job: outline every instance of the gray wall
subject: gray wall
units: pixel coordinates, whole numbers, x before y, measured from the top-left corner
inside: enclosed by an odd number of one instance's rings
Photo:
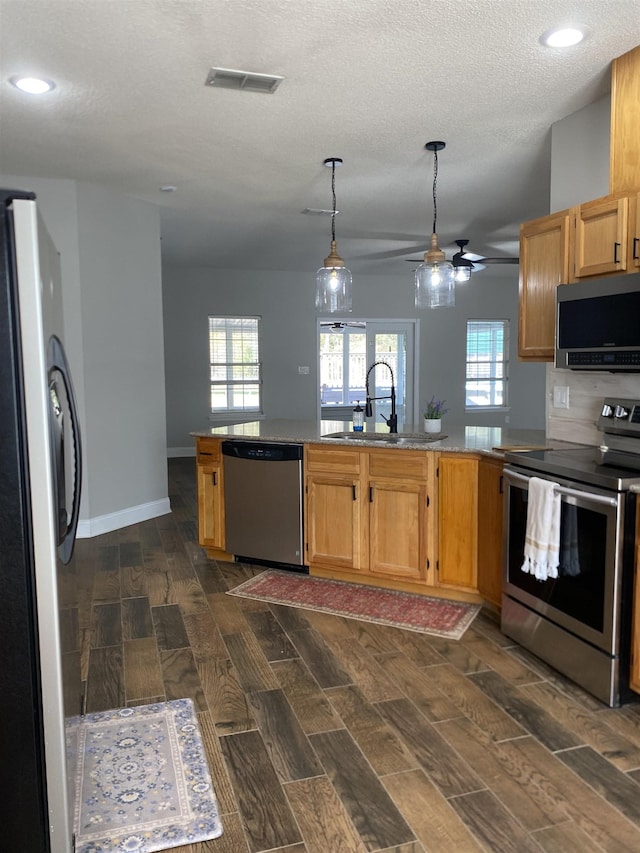
[[[209,428],[208,343],[207,317],[211,314],[252,315],[262,316],[265,416],[269,418],[315,419],[317,410],[317,361],[316,314],[314,304],[315,273],[229,271],[201,268],[163,268],[163,284],[167,413],[167,442],[170,454],[188,453],[194,447],[189,431]],[[354,276],[352,316],[373,319],[407,319],[420,317],[419,410],[432,394],[446,398],[449,407],[448,422],[458,424],[505,425],[505,414],[464,414],[464,369],[466,319],[511,319],[510,395],[511,399],[510,428],[544,428],[544,401],[545,373],[543,364],[523,364],[517,361],[517,327],[518,293],[517,268],[493,274],[490,268],[476,274],[468,284],[458,287],[456,309],[415,312],[412,273],[402,276]],[[298,375],[298,366],[310,366],[310,375]]]
[[[610,120],[611,98],[607,95],[594,103],[566,117],[552,126],[551,149],[550,212],[554,212],[609,194]]]
[[[95,186],[69,181],[1,175],[1,186],[35,191],[41,212],[62,259],[65,346],[72,371],[80,414],[84,455],[84,473],[79,535],[92,535],[168,511],[166,456],[166,439],[159,216],[156,207]]]

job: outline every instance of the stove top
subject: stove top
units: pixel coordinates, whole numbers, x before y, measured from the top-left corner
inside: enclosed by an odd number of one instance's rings
[[[573,449],[557,450],[544,450],[512,453],[508,452],[504,456],[508,464],[527,469],[533,477],[536,473],[548,475],[549,479],[560,477],[587,484],[617,491],[627,491],[631,485],[640,485],[640,470],[627,467],[619,467],[608,464],[602,464],[602,451],[594,446]]]

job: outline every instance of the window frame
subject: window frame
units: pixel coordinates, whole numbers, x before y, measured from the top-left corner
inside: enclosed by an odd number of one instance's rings
[[[499,319],[495,318],[488,319],[470,318],[466,320],[465,347],[465,377],[464,390],[465,412],[499,412],[509,410],[509,360],[510,338],[510,321],[507,317]],[[492,365],[502,365],[502,376],[497,375],[498,371],[493,370],[488,377],[469,376],[469,366],[474,363],[469,360],[469,348],[471,327],[476,324],[487,326],[500,326],[502,330],[502,360],[492,359],[488,362]],[[475,383],[485,381],[492,384],[495,398],[495,387],[502,384],[502,404],[476,405],[468,403],[468,386],[471,381]]]
[[[217,314],[208,316],[209,381],[209,420],[226,421],[242,418],[258,419],[264,416],[263,405],[263,374],[261,316],[257,315],[233,315]],[[212,323],[216,321],[224,321],[226,338],[225,343],[227,357],[231,358],[232,339],[230,333],[231,327],[226,325],[228,321],[255,322],[255,334],[257,341],[257,360],[234,362],[230,360],[219,362],[214,362],[211,342],[213,330]],[[228,400],[231,396],[231,388],[239,386],[253,386],[258,385],[258,407],[236,407],[217,410],[213,408],[213,394],[215,386],[225,386]],[[257,367],[257,379],[234,379],[229,375],[235,367]],[[214,380],[212,376],[215,367],[224,367],[227,373],[226,380]]]

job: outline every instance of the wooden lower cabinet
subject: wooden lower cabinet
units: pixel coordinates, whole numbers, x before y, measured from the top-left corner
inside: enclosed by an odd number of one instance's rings
[[[329,565],[345,571],[359,571],[363,564],[361,541],[361,486],[358,478],[348,476],[309,474],[306,481],[306,541],[306,563]]]
[[[479,458],[465,454],[446,454],[442,453],[438,463],[438,514],[439,518],[438,581],[441,586],[475,590],[477,586],[478,520],[478,478]]]
[[[503,473],[503,462],[487,458],[481,458],[479,468],[478,491],[478,573],[477,580],[478,590],[482,597],[497,607],[501,607],[504,541],[503,534],[503,506],[504,502]]]
[[[430,534],[429,485],[433,478],[433,454],[427,452],[368,449],[353,450],[349,448],[308,445],[305,451],[306,503],[305,509],[307,562],[312,573],[356,576],[365,582],[372,582],[375,577],[382,584],[428,584],[431,562],[429,558]]]
[[[199,544],[208,549],[218,551],[225,551],[224,496],[224,477],[220,439],[201,437],[196,442],[197,493],[198,499],[198,538]]]

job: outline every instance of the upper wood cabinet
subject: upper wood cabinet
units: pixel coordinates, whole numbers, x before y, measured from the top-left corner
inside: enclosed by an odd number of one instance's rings
[[[608,196],[525,223],[520,229],[519,359],[534,361],[553,361],[555,344],[555,303],[556,287],[560,284],[571,283],[591,277],[622,275],[640,270],[640,192]]]
[[[569,281],[572,211],[566,210],[523,224],[520,229],[519,327],[519,357],[524,360],[551,361],[554,356],[555,322],[555,290],[557,286]]]
[[[640,45],[612,62],[610,171],[610,193],[634,191],[640,189]]]
[[[575,242],[573,272],[573,278],[578,279],[627,271],[629,242],[634,236],[629,234],[629,196],[617,197],[613,196],[600,199],[582,204],[574,209],[575,227]]]

